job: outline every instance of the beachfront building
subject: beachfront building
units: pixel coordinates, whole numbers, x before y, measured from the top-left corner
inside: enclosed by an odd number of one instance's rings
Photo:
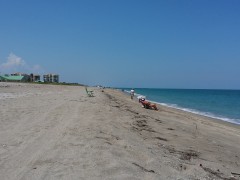
[[[12,74],[10,75],[6,74],[4,75],[0,75],[0,82],[25,82],[29,81],[29,76],[27,75],[21,75],[23,74],[19,75],[15,74],[16,75]]]
[[[40,80],[40,75],[36,74],[30,74],[30,81],[33,82],[39,82]]]
[[[43,75],[43,81],[45,82],[49,82],[58,83],[59,81],[59,75],[55,74],[45,74],[47,75]]]
[[[0,75],[0,81],[8,82],[12,81],[10,82],[39,82],[40,80],[40,75],[36,74],[32,74],[28,75],[30,74],[21,73],[17,72],[18,73],[13,73],[9,75],[10,74]]]
[[[25,73],[17,72],[16,73],[12,73],[11,76],[24,76],[28,77],[29,75]]]

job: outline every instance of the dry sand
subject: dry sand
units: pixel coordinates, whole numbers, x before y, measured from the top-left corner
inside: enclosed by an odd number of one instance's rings
[[[0,180],[64,179],[68,180],[91,179],[144,179],[148,180],[155,179],[197,179],[240,179],[240,157],[240,126],[200,116],[169,108],[159,106],[159,111],[143,109],[136,99],[131,101],[130,97],[116,90],[107,89],[103,90],[90,88],[94,91],[95,97],[88,97],[83,87],[24,84],[16,83],[6,83],[0,82]]]

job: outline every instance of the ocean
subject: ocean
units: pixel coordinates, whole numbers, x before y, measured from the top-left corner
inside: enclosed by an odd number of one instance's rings
[[[233,123],[240,125],[240,90],[216,90],[194,89],[162,89],[140,88],[135,88],[136,97],[140,95],[146,96],[146,99],[151,101],[162,105],[179,109],[201,115],[214,118]],[[131,90],[128,88],[121,88],[121,90],[128,92]]]

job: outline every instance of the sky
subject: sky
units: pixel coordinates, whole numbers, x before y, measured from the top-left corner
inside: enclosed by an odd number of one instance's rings
[[[75,82],[88,85],[100,85],[113,87],[150,88],[239,89],[240,89],[240,0],[234,0],[112,0],[9,0],[0,0],[0,74],[16,72],[36,73],[40,74],[51,73],[56,73],[60,75],[60,82]]]

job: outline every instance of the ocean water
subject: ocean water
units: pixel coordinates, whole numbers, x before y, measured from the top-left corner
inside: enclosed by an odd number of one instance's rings
[[[139,88],[135,89],[136,96],[142,95],[146,96],[147,100],[149,100],[159,104],[175,108],[194,113],[202,115],[219,119],[225,121],[231,122],[240,125],[240,90],[220,90],[188,89],[161,89]],[[121,89],[129,93],[130,89],[127,88],[123,88]]]

